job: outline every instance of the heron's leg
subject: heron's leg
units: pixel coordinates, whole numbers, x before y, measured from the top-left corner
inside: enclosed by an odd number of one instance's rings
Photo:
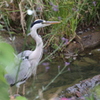
[[[12,94],[12,87],[10,85],[9,92],[11,96]]]
[[[17,95],[19,92],[19,87],[17,87]]]
[[[25,82],[23,85],[23,90],[22,94],[25,95]]]

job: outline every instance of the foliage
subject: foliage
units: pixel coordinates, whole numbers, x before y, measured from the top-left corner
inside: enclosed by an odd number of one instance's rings
[[[1,41],[0,44],[0,100],[10,100],[8,90],[9,92],[9,86],[4,77],[5,73],[6,73],[5,68],[7,66],[9,66],[9,70],[10,68],[11,63],[14,61],[14,51],[13,47],[9,44],[5,42]],[[21,97],[17,97],[16,100],[28,100],[26,98],[19,96]]]
[[[46,43],[46,47],[50,46],[54,49],[56,49],[54,51],[50,56],[55,53],[58,49],[61,50],[60,48],[65,44],[62,44],[62,37],[65,37],[65,41],[64,39],[65,42],[67,37],[68,38],[70,42],[76,35],[76,30],[78,27],[81,28],[87,27],[91,25],[93,25],[100,24],[100,1],[98,0],[63,0],[63,2],[60,0],[6,0],[8,1],[1,0],[0,3],[0,29],[4,28],[8,30],[10,37],[14,30],[15,33],[21,33],[23,30],[23,34],[21,35],[26,35],[26,33],[28,33],[30,29],[30,25],[32,21],[38,18],[40,18],[48,20],[57,20],[61,21],[61,24],[52,26],[47,30],[43,31],[46,33],[47,32],[50,34],[46,34],[44,37],[47,42]],[[0,100],[8,100],[9,97],[8,96],[7,89],[8,91],[8,85],[5,80],[3,76],[4,76],[5,70],[4,71],[5,66],[10,66],[11,62],[13,62],[14,58],[14,51],[12,47],[8,44],[4,42],[0,42],[0,82]],[[31,10],[33,11],[32,15],[28,15],[27,12],[27,10]],[[53,79],[55,80],[61,73],[60,73]],[[19,97],[18,100],[22,99],[23,98]],[[50,84],[53,82],[51,81],[52,82],[48,84]],[[2,21],[3,23],[3,24],[1,23]],[[44,90],[46,89],[45,87]],[[98,91],[97,94],[99,93]]]
[[[9,87],[7,83],[6,82],[5,78],[4,77],[4,69],[0,64],[0,100],[9,100],[8,87]]]
[[[62,25],[59,26],[59,30],[63,31],[66,34],[70,34],[76,30],[78,22],[82,22],[80,23],[84,24],[83,22],[84,20],[87,25],[90,24],[90,21],[93,20],[99,19],[100,15],[99,12],[100,2],[96,1],[86,0],[63,0],[63,2],[59,0],[54,0],[56,1],[50,0],[40,1],[36,0],[32,1],[27,0],[25,1],[15,1],[11,2],[9,1],[3,2],[2,0],[1,5],[1,14],[7,17],[4,18],[7,19],[10,26],[13,21],[13,24],[18,24],[19,26],[19,23],[16,23],[16,21],[21,22],[22,28],[26,27],[26,24],[27,23],[31,22],[32,21],[32,17],[36,19],[37,18],[42,18],[52,20],[62,20]],[[34,11],[33,16],[31,17],[26,14],[28,9],[30,9]],[[26,22],[25,24],[25,19],[26,17]],[[25,14],[23,14],[24,12]],[[21,17],[21,21],[20,19]],[[57,32],[59,32],[58,30]],[[28,25],[29,27],[29,24]]]
[[[30,28],[30,25],[34,19],[40,18],[48,20],[57,20],[61,21],[61,24],[57,25],[55,25],[51,28],[48,29],[49,34],[46,34],[45,38],[47,41],[46,45],[47,44],[53,48],[55,49],[58,48],[59,45],[61,41],[61,38],[64,37],[69,39],[69,41],[73,40],[73,39],[76,35],[76,30],[78,27],[81,28],[87,27],[91,25],[95,25],[100,24],[100,2],[97,0],[93,1],[89,0],[63,0],[63,2],[60,0],[30,0],[22,1],[24,0],[10,1],[4,1],[2,0],[0,4],[1,12],[0,10],[1,15],[0,19],[4,18],[3,19],[5,23],[5,27],[7,27],[12,31],[11,29],[15,29],[15,31],[17,31],[23,30],[23,35],[24,35],[29,32]],[[27,12],[28,10],[32,11],[32,16],[30,13],[28,16]],[[18,27],[17,30],[16,29],[16,27]]]
[[[25,97],[19,96],[15,99],[18,100],[27,100]]]
[[[10,47],[12,46],[6,43],[1,41],[0,44],[0,100],[9,100],[9,96],[8,91],[9,86],[6,81],[4,77],[5,72],[5,68],[7,65],[11,65],[10,64],[13,60],[13,54],[12,54],[14,51],[12,47]]]
[[[93,92],[96,99],[99,100],[100,98],[100,85],[98,85],[94,88]]]
[[[13,50],[12,46],[5,42],[0,42],[0,64],[4,66],[8,66],[12,63],[10,62],[13,62],[14,58],[14,48]]]
[[[63,44],[61,39],[62,37],[69,38],[69,40],[73,39],[76,35],[76,31],[77,27],[81,26],[82,28],[84,27],[88,27],[89,25],[100,24],[100,3],[98,0],[92,1],[94,0],[63,0],[63,2],[60,0],[23,0],[10,0],[6,1],[2,0],[0,2],[0,10],[1,8],[0,15],[0,21],[4,21],[4,22],[3,26],[0,22],[0,28],[1,30],[4,26],[9,31],[10,37],[13,30],[17,33],[19,33],[19,31],[23,30],[23,35],[24,35],[29,32],[30,26],[30,24],[33,20],[34,19],[40,18],[48,20],[57,20],[61,21],[61,24],[57,25],[55,25],[51,28],[49,28],[47,32],[51,32],[50,33],[45,35],[44,37],[47,42],[46,44],[51,45],[52,48],[56,50],[51,54],[54,54],[57,50],[61,48]],[[14,59],[14,49],[8,44],[4,42],[0,42],[0,84],[0,100],[8,100],[9,98],[8,92],[8,87],[9,87],[4,78],[5,69],[3,69],[7,66],[10,66]],[[52,80],[51,81],[43,90],[46,90],[49,85],[62,73],[58,73],[56,77]],[[29,9],[33,11],[33,15],[28,15],[27,12]],[[15,98],[19,100],[23,100],[25,99],[21,97]],[[100,90],[96,89],[96,93],[98,96],[99,91]],[[91,96],[89,100],[93,100]],[[64,69],[60,70],[63,71],[63,70]]]
[[[94,98],[92,94],[90,97],[86,97],[86,100],[94,100]]]
[[[0,24],[0,29],[3,29],[3,25]]]
[[[92,90],[91,88],[91,90],[88,94],[88,97],[84,97],[87,99],[85,100],[99,100],[100,98],[100,85],[95,86]]]

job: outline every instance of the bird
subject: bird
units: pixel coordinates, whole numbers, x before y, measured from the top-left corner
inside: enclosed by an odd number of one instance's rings
[[[37,67],[42,57],[43,53],[43,42],[42,38],[37,32],[38,29],[43,27],[50,26],[52,24],[57,24],[61,22],[57,21],[47,21],[42,19],[38,19],[36,20],[31,24],[30,33],[29,32],[28,36],[31,35],[31,37],[35,40],[36,44],[35,50],[34,51],[30,50],[27,50],[23,51],[17,55],[15,57],[15,62],[11,65],[13,66],[11,70],[9,71],[6,68],[6,70],[8,73],[5,74],[5,77],[8,83],[11,87],[15,85],[18,87],[16,88],[19,88],[21,84],[25,83],[29,77],[33,74],[35,77],[36,75]]]

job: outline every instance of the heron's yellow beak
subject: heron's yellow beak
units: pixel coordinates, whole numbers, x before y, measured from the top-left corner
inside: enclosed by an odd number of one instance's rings
[[[47,22],[43,22],[43,24],[59,24],[61,22],[57,21],[45,21]]]

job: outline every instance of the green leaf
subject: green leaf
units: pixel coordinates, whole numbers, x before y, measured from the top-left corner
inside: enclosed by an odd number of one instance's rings
[[[5,72],[5,67],[9,66],[9,70],[10,69],[10,65],[14,62],[14,51],[13,47],[9,44],[5,42],[0,42],[0,100],[9,100],[9,91],[8,93],[9,89],[9,86],[5,78],[4,77],[6,70]]]
[[[4,82],[5,84],[6,82],[6,81],[4,77],[5,72],[4,67],[0,66],[0,81]]]
[[[0,100],[9,100],[9,96],[8,91],[9,86],[6,81],[4,77],[4,71],[5,73],[4,67],[0,66]]]
[[[15,98],[17,99],[15,100],[29,100],[24,97],[20,96],[19,96]]]
[[[14,59],[14,51],[13,47],[9,44],[5,42],[0,42],[0,65],[7,66],[11,64],[12,61],[13,63]]]
[[[0,24],[0,29],[3,29],[3,25]]]
[[[97,98],[98,97],[100,100],[100,85],[99,85],[97,86],[96,86],[94,90],[95,90],[95,94]]]
[[[0,82],[0,100],[9,100],[9,92],[8,94],[9,87],[8,89],[9,85],[8,87],[7,83],[5,83],[1,81]]]

